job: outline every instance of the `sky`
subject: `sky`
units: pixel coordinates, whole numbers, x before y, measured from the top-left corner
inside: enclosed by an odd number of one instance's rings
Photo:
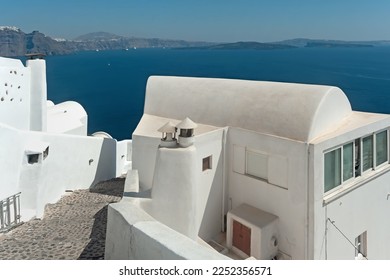
[[[8,1],[4,0],[1,4],[0,26],[15,26],[27,33],[37,30],[51,37],[58,38],[73,39],[86,33],[102,31],[113,33],[119,35],[149,38],[180,39],[194,41],[227,42],[246,41],[271,42],[287,39],[300,38],[346,40],[390,40],[390,0],[61,0],[28,0]]]

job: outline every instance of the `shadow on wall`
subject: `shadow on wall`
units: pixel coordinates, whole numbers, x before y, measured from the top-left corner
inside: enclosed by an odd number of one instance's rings
[[[103,141],[101,146],[100,155],[98,159],[95,175],[95,177],[91,185],[91,187],[95,186],[98,182],[111,178],[115,177],[116,171],[116,140],[114,139],[102,138]],[[95,159],[90,159],[89,162],[90,165],[95,164]]]
[[[222,159],[222,155],[218,161],[216,168],[216,172],[214,176],[212,181],[210,191],[207,200],[204,212],[201,223],[198,236],[207,242],[211,240],[219,234],[222,230],[222,218],[223,216],[221,212],[222,211],[223,197],[223,184]]]

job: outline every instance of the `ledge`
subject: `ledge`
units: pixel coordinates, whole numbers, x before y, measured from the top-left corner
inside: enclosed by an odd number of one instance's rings
[[[323,204],[324,206],[347,194],[352,191],[381,176],[389,172],[390,172],[390,164],[388,164],[384,166],[379,168],[378,169],[373,171],[368,174],[364,174],[359,178],[354,180],[354,182],[341,187],[333,192],[329,194],[324,196],[323,200]]]

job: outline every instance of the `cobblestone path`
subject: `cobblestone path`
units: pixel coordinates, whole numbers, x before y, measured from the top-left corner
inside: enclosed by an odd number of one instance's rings
[[[104,259],[107,215],[107,204],[119,201],[123,195],[124,179],[120,178],[116,178],[108,181],[100,182],[92,188],[88,190],[77,190],[65,195],[56,204],[48,204],[45,209],[45,213],[43,219],[36,219],[28,221],[7,233],[0,235],[0,260],[9,260],[32,259],[36,260],[67,259],[73,260],[80,259]]]

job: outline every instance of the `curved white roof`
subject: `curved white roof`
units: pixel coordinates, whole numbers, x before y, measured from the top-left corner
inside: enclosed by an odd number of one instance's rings
[[[60,115],[65,114],[64,117],[77,119],[81,119],[87,116],[87,114],[85,110],[82,105],[74,101],[66,101],[61,103],[60,103],[53,106],[49,106],[47,110],[48,114],[49,117],[54,116],[60,114]]]
[[[87,123],[87,114],[83,107],[79,103],[72,101],[68,101],[47,107],[47,132],[62,133],[76,129],[82,127],[86,127]]]
[[[350,104],[343,91],[336,87],[315,85],[223,79],[153,76],[147,82],[144,113],[174,119],[183,119],[188,116],[195,122],[222,127],[228,126],[236,127],[300,141],[307,142],[338,126],[340,122],[352,112]]]

